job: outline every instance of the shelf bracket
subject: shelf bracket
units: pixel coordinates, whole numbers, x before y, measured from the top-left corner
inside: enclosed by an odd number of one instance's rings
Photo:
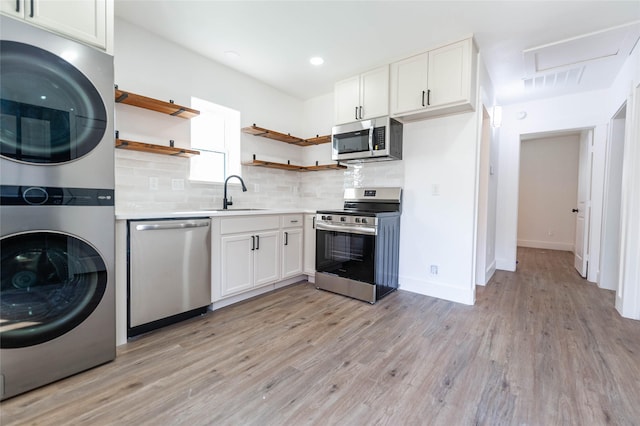
[[[119,96],[119,97],[115,99],[115,102],[118,103],[122,102],[128,98],[128,93],[124,92]]]

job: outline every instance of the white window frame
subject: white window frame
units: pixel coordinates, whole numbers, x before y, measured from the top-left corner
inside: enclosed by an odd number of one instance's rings
[[[193,182],[218,183],[222,184],[227,176],[234,174],[241,175],[240,147],[240,112],[197,97],[191,97],[191,106],[201,112],[200,116],[191,119],[191,148],[206,153],[208,152],[224,154],[224,166],[221,178],[202,178],[202,174],[197,171],[199,156],[192,157],[189,174],[189,180]],[[202,138],[197,134],[199,125],[198,120],[205,120],[211,113],[223,118],[224,122],[224,140],[221,145],[218,140],[217,147],[215,143],[208,144],[206,138]]]

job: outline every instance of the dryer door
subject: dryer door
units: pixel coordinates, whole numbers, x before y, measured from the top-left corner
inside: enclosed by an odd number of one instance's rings
[[[99,93],[86,76],[64,59],[38,47],[13,41],[1,40],[0,45],[0,99],[0,155],[15,161],[45,165],[65,163],[78,159],[90,152],[100,143],[107,128],[107,112]]]
[[[75,237],[60,233],[40,231],[12,235],[2,238],[0,242],[1,270],[0,307],[0,345],[2,349],[24,347],[39,344],[56,338],[71,330],[85,320],[95,309],[104,295],[107,283],[106,265],[97,251],[87,243]]]

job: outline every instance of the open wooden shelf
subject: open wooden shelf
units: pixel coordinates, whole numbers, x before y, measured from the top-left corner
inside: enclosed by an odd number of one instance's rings
[[[147,97],[130,92],[125,91],[115,88],[115,102],[126,104],[166,114],[186,119],[190,119],[199,115],[200,111],[173,103],[173,101],[167,102]]]
[[[190,150],[191,149],[172,147],[145,143],[120,139],[116,139],[115,146],[117,148],[151,153],[167,155],[188,158],[196,155],[200,155],[200,151]]]
[[[348,167],[347,166],[337,163],[335,164],[318,165],[310,166],[305,166],[306,170],[311,171],[315,171],[334,170],[340,170],[345,169]]]
[[[339,163],[333,164],[322,165],[306,166],[294,165],[282,163],[259,160],[254,157],[253,161],[243,162],[242,165],[264,167],[277,169],[291,171],[305,172],[310,171],[337,170],[347,169],[347,167]]]
[[[287,143],[299,146],[309,146],[327,143],[331,141],[330,135],[322,136],[317,136],[314,138],[304,139],[294,136],[259,127],[254,124],[249,127],[242,128],[242,132],[256,136],[259,136]]]

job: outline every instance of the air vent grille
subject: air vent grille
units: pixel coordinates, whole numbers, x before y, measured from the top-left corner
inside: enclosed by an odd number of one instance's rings
[[[534,77],[524,79],[524,83],[525,89],[530,90],[556,89],[577,87],[579,85],[583,75],[585,67],[581,67],[573,68],[559,72],[550,74],[541,75]]]

